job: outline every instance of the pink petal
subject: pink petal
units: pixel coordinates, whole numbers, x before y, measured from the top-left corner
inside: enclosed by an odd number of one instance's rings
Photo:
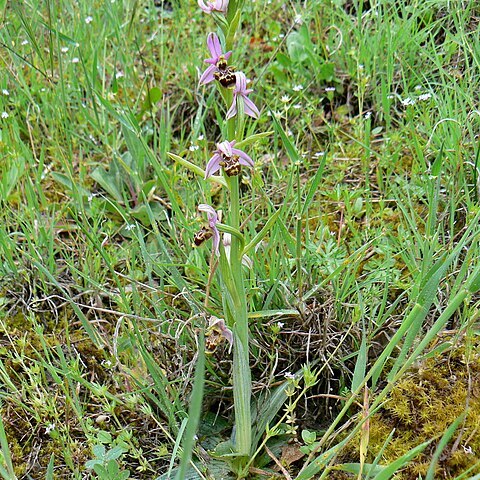
[[[222,153],[228,157],[232,157],[233,156],[232,149],[232,145],[229,141],[225,141],[218,144],[217,145],[218,151]]]
[[[233,154],[238,155],[240,158],[240,162],[241,164],[253,167],[254,166],[254,162],[253,161],[246,153],[241,150],[233,148],[232,150]]]
[[[214,73],[217,69],[218,68],[214,65],[210,65],[203,73],[201,77],[200,76],[199,84],[201,85],[209,83],[213,81],[214,79]]]
[[[220,164],[221,158],[219,154],[214,154],[210,159],[208,163],[207,164],[205,172],[205,179],[209,178],[211,176],[220,170]]]
[[[211,222],[210,225],[213,228],[216,224],[218,221],[218,217],[217,213],[214,208],[207,204],[199,204],[197,208],[198,208],[199,211],[207,213],[207,216],[210,222],[214,221],[213,222],[213,226]]]
[[[215,227],[216,228],[212,228],[213,232],[213,240],[212,238],[213,244],[213,249],[217,255],[219,254],[219,250],[220,236],[218,229]]]
[[[244,93],[246,89],[246,77],[244,73],[243,72],[240,72],[236,73],[236,82],[235,91],[238,93]]]
[[[215,58],[218,62],[218,58],[222,55],[222,51],[220,43],[218,36],[214,33],[210,33],[208,36],[207,41],[207,45],[213,58],[211,59]]]
[[[216,0],[215,6],[215,10],[220,11],[224,13],[228,12],[227,11],[229,0]]]
[[[228,119],[232,118],[233,117],[237,114],[236,97],[236,95],[234,95],[234,98],[231,106],[227,112],[226,117]]]
[[[205,12],[209,14],[212,12],[213,7],[209,4],[205,4],[205,1],[203,0],[198,0],[198,4],[201,9]]]
[[[259,110],[258,109],[253,102],[249,98],[245,97],[244,98],[244,110],[245,114],[257,119],[260,114]]]

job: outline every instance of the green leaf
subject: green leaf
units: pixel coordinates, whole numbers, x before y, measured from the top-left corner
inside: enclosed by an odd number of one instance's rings
[[[358,352],[354,373],[352,381],[351,391],[353,392],[357,390],[360,386],[364,380],[365,376],[367,360],[367,353],[368,349],[367,344],[365,332],[363,332],[362,337],[360,348]]]
[[[378,474],[374,478],[374,480],[391,480],[392,476],[399,470],[403,468],[412,460],[424,450],[432,441],[427,441],[415,447],[405,454],[387,466]]]
[[[331,81],[334,79],[335,67],[334,63],[326,62],[322,64],[321,65],[318,71],[317,78],[318,80]]]
[[[115,459],[113,459],[109,461],[107,465],[107,470],[111,477],[112,476],[114,478],[118,478],[118,474],[120,473],[119,466]]]
[[[131,214],[135,219],[139,221],[145,226],[151,226],[151,214],[153,213],[155,220],[161,219],[159,218],[165,219],[165,209],[160,203],[154,202],[150,202],[148,206],[145,204],[141,204],[131,210]]]
[[[162,97],[162,93],[159,87],[153,87],[149,90],[147,90],[147,93],[141,109],[142,113],[146,111],[151,109],[156,103],[160,101]]]
[[[306,430],[302,430],[301,435],[302,438],[305,443],[305,444],[310,445],[316,441],[316,436],[317,438],[316,432],[313,431],[313,432]]]
[[[111,444],[113,439],[112,440],[112,436],[109,432],[101,430],[101,431],[98,432],[97,437],[98,442],[99,442],[102,444]]]
[[[274,225],[278,217],[282,210],[279,209],[270,217],[264,226],[245,247],[243,251],[243,255],[247,254],[251,249],[254,249],[267,234]]]
[[[271,116],[274,126],[275,131],[280,136],[283,146],[284,146],[288,156],[293,164],[302,160],[295,147],[290,140],[277,119],[276,118],[273,112],[271,112]]]
[[[100,444],[101,445],[94,445],[92,449],[93,453],[97,459],[104,459],[106,451],[105,446]]]
[[[115,460],[119,458],[122,454],[126,453],[125,449],[119,446],[115,446],[106,453],[105,457],[105,461],[110,460]]]
[[[425,477],[425,480],[434,480],[435,472],[436,467],[439,459],[442,453],[445,449],[448,443],[460,424],[465,418],[467,412],[463,412],[460,416],[455,419],[442,436],[432,457],[429,468]]]
[[[264,132],[256,134],[251,135],[247,137],[243,140],[235,144],[235,148],[242,149],[247,146],[251,144],[255,143],[264,138],[266,138],[272,135],[274,131],[266,131],[268,132]]]
[[[98,463],[96,463],[93,467],[93,468],[95,472],[100,478],[102,480],[107,480],[109,476],[108,477],[108,473],[106,469],[102,464]]]
[[[203,330],[199,336],[198,355],[192,391],[190,398],[190,403],[188,415],[188,419],[183,440],[183,451],[178,471],[176,477],[177,480],[183,480],[191,459],[193,448],[195,444],[195,436],[197,432],[201,414],[205,379],[205,344]]]
[[[87,197],[92,193],[90,191],[75,183],[67,176],[63,174],[56,172],[52,172],[51,175],[54,179],[56,181],[71,191],[78,191],[82,196]]]
[[[347,463],[345,464],[335,465],[334,469],[343,471],[357,475],[361,472],[365,474],[374,475],[378,475],[383,471],[385,467],[381,466],[376,466],[372,464],[363,464],[363,466],[359,463]]]
[[[288,53],[291,60],[295,63],[301,63],[308,60],[314,52],[313,46],[309,35],[308,30],[305,26],[302,26],[300,30],[291,32],[286,41]]]
[[[112,197],[119,203],[123,202],[123,197],[119,171],[116,167],[115,162],[111,162],[109,171],[107,171],[102,167],[98,167],[90,174],[91,178],[95,181]]]
[[[172,159],[183,166],[187,168],[194,173],[199,176],[203,178],[205,177],[205,170],[190,162],[177,155],[167,151],[167,155]],[[226,187],[228,186],[225,180],[222,176],[211,176],[206,180],[214,183],[218,183]]]
[[[52,454],[50,458],[49,464],[48,464],[46,473],[45,478],[45,480],[54,480],[54,454]]]

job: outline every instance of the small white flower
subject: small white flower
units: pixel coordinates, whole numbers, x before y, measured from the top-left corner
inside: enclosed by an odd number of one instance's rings
[[[85,19],[85,23],[88,24],[89,24],[93,21],[93,17],[91,16],[87,16]]]
[[[464,445],[463,448],[465,453],[468,454],[474,454],[474,452],[471,446],[468,446]]]
[[[422,89],[422,86],[420,85],[416,85],[414,88],[415,91],[418,91]]]
[[[90,134],[89,137],[90,141],[96,145],[97,145],[98,142],[97,141],[94,136]]]
[[[45,429],[45,433],[48,434],[55,429],[55,423],[50,423],[50,425],[49,423]]]
[[[284,327],[284,323],[282,322],[278,322],[277,324],[278,328],[282,329]]]
[[[278,37],[280,38],[284,38],[285,36],[285,34],[279,34]]]
[[[129,231],[133,230],[136,226],[136,224],[129,224],[124,228],[128,231]]]
[[[406,106],[413,105],[416,103],[412,98],[408,97],[401,101],[402,105]]]
[[[421,101],[425,101],[431,98],[432,96],[432,94],[430,93],[424,93],[426,94],[419,95],[418,100]]]
[[[363,64],[359,64],[358,67],[359,70],[363,70],[364,69],[364,65]]]
[[[304,89],[303,85],[299,84],[294,86],[293,87],[293,91],[298,92]]]
[[[386,97],[389,99],[393,99],[394,97],[394,95],[392,94],[390,94]]]
[[[326,87],[325,90],[327,92],[333,92],[337,89],[334,87]]]
[[[8,118],[9,116],[8,112],[4,111],[1,114],[1,118],[4,119]]]
[[[21,43],[21,45],[26,45],[30,42],[29,41],[25,39],[25,41],[24,39]]]
[[[87,199],[88,203],[91,203],[94,197],[94,196],[93,194],[89,194],[88,198]]]
[[[125,76],[124,72],[119,70],[115,73],[115,77],[116,79],[123,78]]]
[[[290,379],[295,379],[295,375],[290,372],[287,372],[284,374],[285,378]]]
[[[302,16],[300,15],[296,15],[294,21],[295,24],[302,24],[303,22]]]
[[[282,117],[282,113],[280,112],[273,112],[274,115],[276,119],[281,119]]]
[[[293,105],[293,108],[298,110],[299,109],[303,108],[302,107],[302,104],[300,103],[296,103],[298,104]]]
[[[190,145],[189,149],[192,153],[193,152],[199,149],[199,146],[197,145],[192,145],[194,144]]]
[[[67,53],[69,50],[69,48],[67,47],[62,47],[61,50],[62,53]]]
[[[3,95],[5,96],[9,96],[10,94],[8,90],[7,89],[3,89],[2,92]]]
[[[293,133],[289,128],[286,133],[288,137],[289,136],[293,136]]]
[[[197,140],[199,141],[203,141],[204,139],[204,135],[200,135]]]
[[[284,95],[281,97],[281,101],[284,103],[288,103],[290,101],[290,97],[288,95]]]
[[[74,57],[73,59],[72,57],[71,63],[75,64],[78,63],[79,63],[79,59],[78,57]]]
[[[319,157],[324,155],[326,153],[323,151],[318,151],[320,152],[316,152],[314,155],[315,158],[319,158]]]
[[[372,113],[370,110],[369,112],[367,112],[364,116],[365,119],[369,119],[371,117]]]

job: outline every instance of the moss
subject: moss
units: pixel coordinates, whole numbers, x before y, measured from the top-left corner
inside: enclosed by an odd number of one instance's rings
[[[457,346],[442,354],[423,363],[416,371],[412,371],[405,375],[393,389],[384,407],[371,418],[367,461],[373,461],[391,432],[395,430],[393,437],[383,453],[381,464],[390,464],[422,442],[433,439],[433,442],[402,471],[394,477],[400,480],[413,480],[425,475],[431,463],[431,459],[441,436],[462,412],[467,412],[464,424],[459,427],[440,456],[435,477],[448,479],[453,478],[473,467],[470,474],[480,473],[480,436],[477,431],[480,424],[480,341],[467,350],[465,346]],[[347,446],[349,461],[358,461],[358,452],[359,438]]]

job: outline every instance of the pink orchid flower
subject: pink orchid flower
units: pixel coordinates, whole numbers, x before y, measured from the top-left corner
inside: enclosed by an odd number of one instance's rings
[[[210,205],[206,204],[201,204],[198,206],[198,210],[206,213],[208,218],[209,226],[213,235],[213,250],[217,255],[219,254],[220,234],[218,230],[217,226],[216,226],[219,220],[217,212]]]
[[[209,66],[203,73],[199,81],[200,85],[206,84],[211,82],[215,79],[214,74],[220,69],[226,69],[226,60],[232,55],[232,51],[227,52],[223,53],[219,38],[215,33],[210,33],[207,38],[207,45],[209,50],[211,54],[211,58],[205,59],[205,63],[209,64]]]
[[[206,167],[205,178],[209,177],[216,173],[223,166],[227,175],[231,176],[240,174],[240,165],[244,165],[253,168],[254,164],[253,160],[244,152],[242,150],[234,148],[236,141],[229,142],[228,140],[217,144],[217,150],[215,150]]]
[[[244,113],[254,118],[258,118],[260,113],[254,102],[247,97],[254,90],[246,88],[247,84],[247,80],[245,74],[242,72],[236,72],[236,83],[234,89],[233,96],[233,100],[232,104],[227,113],[227,119],[234,117],[237,113],[237,102],[243,101],[244,105]]]
[[[205,13],[210,14],[215,11],[218,12],[225,13],[227,12],[229,0],[198,0],[198,5]]]

